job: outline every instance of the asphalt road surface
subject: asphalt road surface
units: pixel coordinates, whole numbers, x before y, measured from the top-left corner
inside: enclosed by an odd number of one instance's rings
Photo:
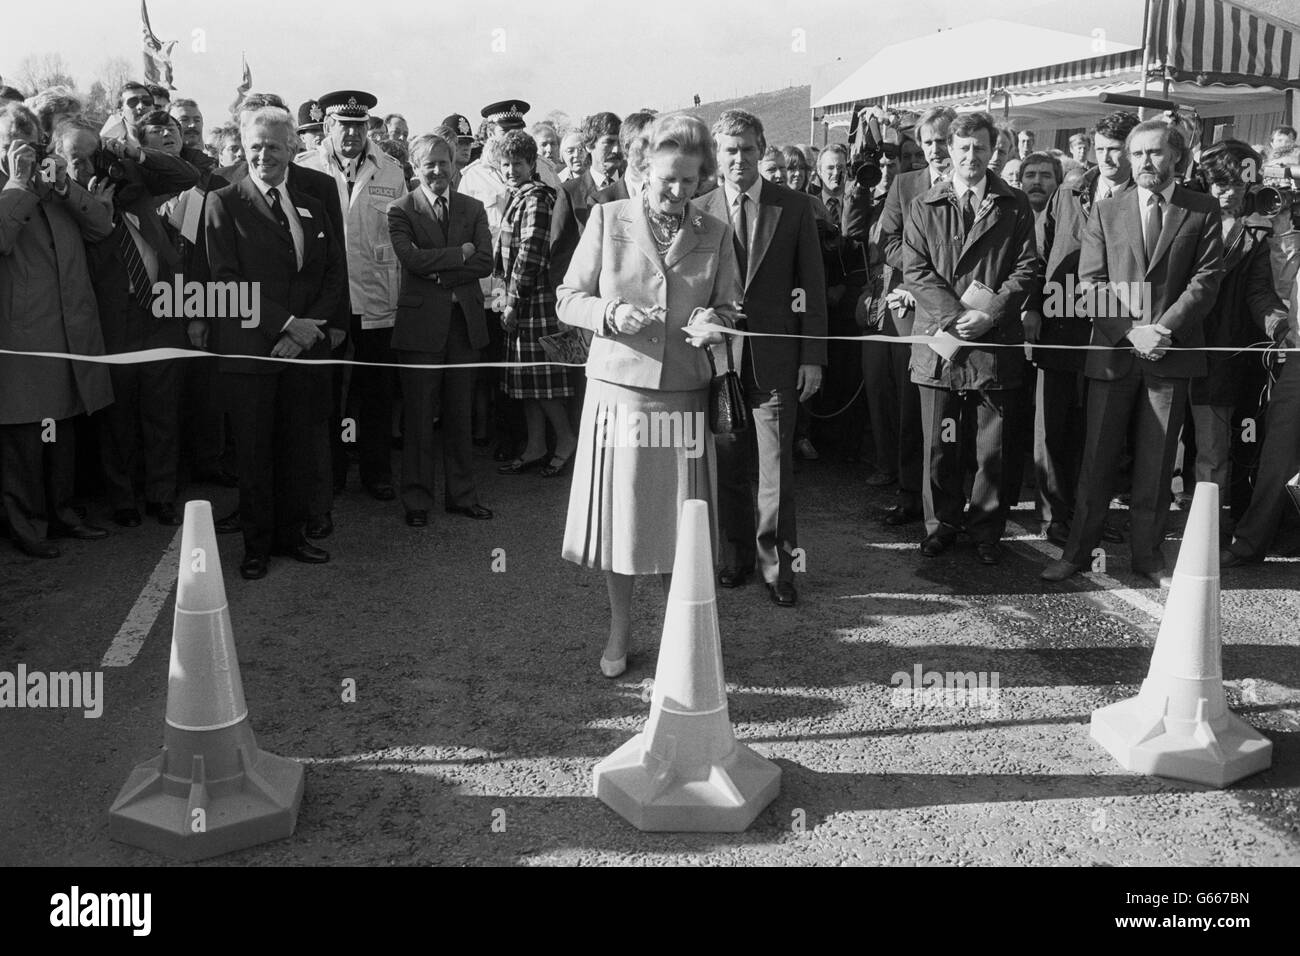
[[[262,748],[306,763],[306,793],[293,837],[216,859],[216,864],[833,864],[1295,865],[1300,858],[1300,560],[1287,558],[1223,573],[1223,670],[1230,706],[1274,742],[1273,768],[1223,790],[1127,773],[1088,738],[1090,711],[1134,694],[1145,676],[1165,594],[1130,574],[1123,545],[1109,563],[1110,579],[1042,585],[1037,572],[1057,550],[1027,533],[1029,512],[1019,509],[1004,562],[993,569],[978,564],[968,543],[935,560],[920,557],[918,526],[888,530],[877,521],[892,492],[866,488],[861,467],[825,460],[798,466],[799,530],[807,561],[797,609],[777,609],[758,584],[718,595],[731,718],[739,739],[782,766],[782,792],[746,833],[734,835],[641,834],[591,795],[591,767],[639,730],[646,717],[664,604],[657,582],[638,590],[636,654],[626,675],[610,682],[597,670],[608,619],[603,579],[559,558],[569,480],[501,476],[480,450],[481,497],[497,518],[481,523],[434,510],[427,530],[406,528],[399,503],[377,503],[352,483],[336,505],[331,563],[317,568],[277,558],[262,582],[239,579],[240,536],[219,539],[250,720]],[[132,865],[160,863],[151,853],[109,841],[106,812],[134,765],[155,754],[162,741],[176,564],[179,531],[154,524],[120,531],[96,508],[89,519],[116,531],[106,542],[65,542],[58,561],[32,561],[0,541],[0,671],[96,671],[112,645],[118,665],[105,667],[103,715],[94,720],[68,709],[0,709],[0,864]],[[997,706],[911,707],[895,698],[892,676],[921,669],[983,673],[998,678]],[[219,517],[236,502],[233,490],[191,486],[190,497],[209,497]],[[505,571],[493,571],[494,549],[504,549]],[[356,702],[343,701],[346,680],[355,680]]]

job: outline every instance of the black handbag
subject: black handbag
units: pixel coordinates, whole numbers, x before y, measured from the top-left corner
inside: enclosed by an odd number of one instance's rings
[[[736,434],[746,430],[750,423],[750,415],[739,376],[734,367],[734,361],[729,342],[724,342],[727,358],[727,370],[718,372],[711,348],[705,347],[712,373],[709,385],[709,424],[713,434]]]

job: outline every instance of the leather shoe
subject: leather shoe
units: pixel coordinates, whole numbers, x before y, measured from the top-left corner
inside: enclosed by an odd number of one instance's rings
[[[174,504],[170,502],[146,504],[146,511],[156,516],[160,525],[176,527],[182,525],[182,519],[178,514]]]
[[[493,512],[485,507],[478,504],[467,506],[450,506],[445,508],[445,511],[450,514],[454,514],[478,520],[488,520],[493,518]]]
[[[901,526],[919,521],[923,518],[923,512],[919,510],[908,508],[902,505],[894,505],[886,511],[883,520],[884,525],[894,527]]]
[[[307,538],[315,540],[327,538],[332,534],[334,527],[331,515],[328,511],[325,515],[310,517],[306,520],[304,533]]]
[[[250,555],[246,555],[240,565],[240,575],[246,580],[257,580],[265,577],[268,570],[268,561],[265,557]]]
[[[977,542],[975,546],[976,552],[976,557],[979,563],[986,565],[996,565],[1000,563],[1002,550],[1000,545],[996,542]]]
[[[1055,560],[1046,566],[1040,574],[1042,580],[1054,582],[1060,582],[1065,580],[1081,570],[1079,566],[1064,560]]]
[[[1046,540],[1059,546],[1064,547],[1068,541],[1069,533],[1069,526],[1063,522],[1052,521],[1048,524],[1044,531]]]
[[[428,512],[425,510],[411,510],[406,512],[405,520],[407,525],[411,527],[426,527],[428,523]]]
[[[1258,564],[1263,562],[1263,558],[1243,555],[1229,549],[1223,549],[1220,555],[1220,564],[1221,568],[1229,568],[1242,566],[1250,564]]]
[[[777,605],[783,607],[793,607],[797,602],[797,591],[792,583],[785,581],[779,581],[775,583],[768,583],[767,588],[772,601]]]
[[[330,557],[328,552],[312,545],[304,539],[292,545],[273,549],[272,553],[291,557],[302,563],[319,564],[327,563]]]
[[[926,537],[920,544],[920,551],[924,557],[937,557],[950,549],[956,541],[956,536],[934,533]]]
[[[719,571],[718,580],[719,584],[727,588],[737,588],[747,584],[753,573],[752,569],[725,567]]]
[[[380,482],[367,485],[366,489],[373,498],[380,501],[390,501],[395,499],[396,493],[392,484]]]
[[[242,528],[239,511],[237,510],[224,517],[219,519],[214,522],[214,528],[217,534],[230,534],[242,532]]]
[[[1155,570],[1138,572],[1148,579],[1154,586],[1164,588],[1171,588],[1173,581],[1172,574],[1166,569],[1159,569]]]
[[[78,540],[99,540],[109,537],[109,532],[105,529],[83,523],[75,525],[57,525],[51,522],[47,533],[50,538],[70,538]]]
[[[137,527],[141,525],[142,521],[140,512],[134,508],[128,508],[115,511],[113,517],[114,523],[122,527]]]
[[[60,556],[60,549],[52,542],[21,537],[17,537],[16,542],[18,547],[23,553],[35,558],[52,559]]]

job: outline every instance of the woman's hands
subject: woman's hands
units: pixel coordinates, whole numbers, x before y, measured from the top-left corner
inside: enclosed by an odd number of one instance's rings
[[[701,348],[722,343],[725,338],[722,333],[714,331],[703,331],[699,327],[707,324],[734,327],[746,318],[737,305],[733,306],[722,306],[697,310],[683,330],[689,345],[696,348]]]
[[[616,307],[612,317],[613,325],[620,334],[634,334],[642,330],[655,321],[655,316],[649,312],[636,307],[629,303],[623,302]]]

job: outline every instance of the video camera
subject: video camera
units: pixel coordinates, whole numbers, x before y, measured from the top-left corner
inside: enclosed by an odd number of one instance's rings
[[[855,106],[850,122],[849,135],[850,150],[849,163],[849,175],[860,189],[873,189],[883,179],[883,171],[880,165],[882,158],[898,159],[908,116],[892,109],[883,109],[876,107],[859,107]]]
[[[1297,208],[1297,189],[1294,183],[1300,179],[1300,165],[1265,164],[1260,171],[1260,182],[1252,186],[1250,192],[1253,199],[1255,211],[1267,217],[1275,216],[1288,207],[1291,208],[1293,222],[1300,212]]]

